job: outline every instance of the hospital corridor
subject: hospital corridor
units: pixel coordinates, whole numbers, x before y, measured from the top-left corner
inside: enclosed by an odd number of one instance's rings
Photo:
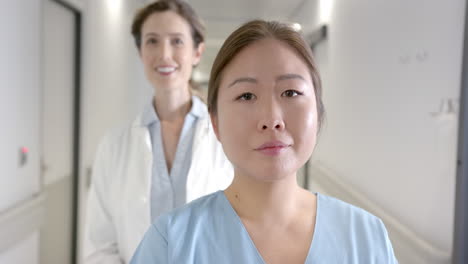
[[[227,186],[242,181],[239,173],[257,165],[260,175],[269,169],[237,150],[248,143],[246,131],[266,131],[268,126],[288,130],[288,125],[306,130],[311,123],[317,133],[299,133],[315,143],[297,171],[297,185],[318,196],[317,220],[322,212],[320,197],[330,196],[362,209],[381,220],[388,247],[400,264],[468,264],[468,21],[466,0],[404,0],[161,0],[161,6],[153,0],[0,0],[0,264],[129,264],[136,250],[146,257],[143,244],[137,247],[151,224],[160,221],[158,217],[206,195],[220,195]],[[308,93],[288,90],[261,111],[244,109],[259,109],[264,91],[273,91],[261,79],[281,67],[293,67],[296,61],[287,59],[262,70],[262,62],[245,55],[256,52],[270,61],[280,60],[287,54],[295,59],[303,55],[297,47],[284,41],[274,46],[236,29],[255,19],[280,22],[294,34],[301,34],[313,57],[312,69],[307,58],[300,60],[309,78],[290,73],[275,80],[289,88],[299,83],[312,83],[318,122],[303,118],[300,107],[288,113],[285,109]],[[314,231],[305,263],[369,263],[363,257],[320,262],[311,257],[320,247]],[[260,261],[251,263],[268,263],[269,256],[258,244],[253,232],[249,232],[255,253]],[[286,146],[274,142],[261,149],[268,162]],[[277,123],[266,122],[249,130],[250,122],[262,114]],[[226,197],[249,231],[250,226],[226,192]],[[232,100],[225,99],[235,88],[248,91]],[[340,219],[339,231],[356,223],[351,219]],[[258,45],[265,45],[264,51],[278,47],[279,51],[264,55]],[[344,257],[356,254],[355,249],[341,248]],[[397,263],[374,258],[375,264]],[[229,74],[247,73],[232,81]],[[244,60],[253,64],[236,68]],[[226,255],[225,263],[237,263]],[[174,92],[165,87],[184,87]],[[264,186],[274,186],[268,177]],[[236,119],[236,110],[245,115]],[[233,141],[227,136],[238,133]],[[231,39],[234,44],[222,46]]]

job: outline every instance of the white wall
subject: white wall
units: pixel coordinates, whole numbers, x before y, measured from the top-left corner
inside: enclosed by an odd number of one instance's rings
[[[39,232],[35,232],[16,245],[13,245],[8,251],[4,252],[0,252],[0,264],[39,264]]]
[[[7,1],[0,10],[0,32],[1,36],[0,47],[0,79],[2,83],[0,87],[0,170],[0,213],[18,203],[30,197],[39,191],[39,160],[40,146],[39,142],[40,92],[41,85],[40,56],[41,52],[40,39],[41,26],[40,21],[40,0],[25,0],[23,1]],[[24,167],[19,167],[19,153],[21,147],[26,147],[29,153],[28,162]]]
[[[104,1],[87,1],[84,25],[83,68],[82,120],[83,150],[83,162],[89,164],[93,158],[96,146],[106,130],[128,120],[135,115],[137,110],[133,101],[139,90],[132,81],[136,56],[134,52],[130,36],[130,16],[132,8],[129,1],[118,0],[114,1],[108,0]]]
[[[43,46],[42,73],[43,86],[41,96],[41,106],[42,110],[41,117],[41,143],[42,141],[41,161],[46,168],[42,171],[43,186],[46,187],[66,178],[71,178],[73,173],[73,131],[74,125],[73,114],[74,110],[75,72],[75,16],[72,12],[56,2],[49,0],[43,0],[43,34],[41,35]]]
[[[84,14],[83,43],[83,54],[82,113],[82,160],[84,164],[91,165],[98,142],[108,129],[120,125],[132,119],[141,109],[150,92],[146,84],[139,61],[138,54],[131,38],[130,25],[135,9],[139,4],[135,1],[113,0],[105,0],[101,1],[87,1]]]
[[[22,1],[9,1],[2,3],[0,10],[0,78],[1,82],[0,87],[0,242],[13,241],[23,235],[30,236],[27,240],[17,243],[0,243],[0,263],[38,263],[38,242],[37,227],[28,234],[22,234],[27,231],[18,229],[26,225],[20,225],[32,219],[22,219],[18,217],[12,220],[9,217],[15,209],[22,206],[40,191],[40,169],[39,164],[40,142],[40,106],[41,72],[40,64],[41,44],[40,40],[41,28],[41,0],[24,0]],[[27,163],[23,166],[19,166],[19,154],[22,147],[27,148],[28,156]],[[39,218],[35,221],[40,222]]]
[[[455,177],[457,114],[438,114],[443,99],[457,101],[460,92],[462,49],[465,2],[461,0],[451,1],[408,1],[404,0],[388,1],[381,0],[327,1],[321,3],[331,2],[328,40],[318,46],[315,52],[323,78],[324,100],[327,116],[326,126],[322,133],[314,160],[315,166],[322,167],[348,184],[348,188],[358,191],[415,233],[418,237],[449,255],[452,249]],[[305,23],[306,31],[313,29],[321,22],[320,3],[305,8],[298,21]]]

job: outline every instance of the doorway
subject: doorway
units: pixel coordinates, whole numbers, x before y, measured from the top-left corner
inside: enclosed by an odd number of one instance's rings
[[[65,2],[58,0],[44,0],[43,31],[43,67],[42,117],[42,166],[41,175],[42,189],[45,195],[45,221],[40,233],[40,263],[57,264],[69,263],[76,264],[78,201],[78,181],[80,114],[80,45],[81,17],[80,12]]]

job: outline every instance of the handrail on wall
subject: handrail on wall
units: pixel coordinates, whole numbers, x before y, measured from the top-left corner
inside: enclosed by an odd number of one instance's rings
[[[44,222],[45,216],[45,210],[44,203],[45,195],[41,194],[38,194],[1,213],[0,214],[0,254],[7,251],[10,248],[26,238],[27,236],[36,231],[38,231]]]

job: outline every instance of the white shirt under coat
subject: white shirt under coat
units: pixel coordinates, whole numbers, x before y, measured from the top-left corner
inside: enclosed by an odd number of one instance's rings
[[[192,102],[190,110],[186,115],[180,133],[171,170],[168,169],[164,151],[161,122],[152,103],[148,103],[143,113],[143,123],[148,127],[152,144],[152,148],[153,156],[151,192],[151,218],[153,223],[159,215],[186,204],[186,187],[188,174],[192,161],[192,148],[197,121],[207,117],[206,105],[196,96],[192,96]]]

